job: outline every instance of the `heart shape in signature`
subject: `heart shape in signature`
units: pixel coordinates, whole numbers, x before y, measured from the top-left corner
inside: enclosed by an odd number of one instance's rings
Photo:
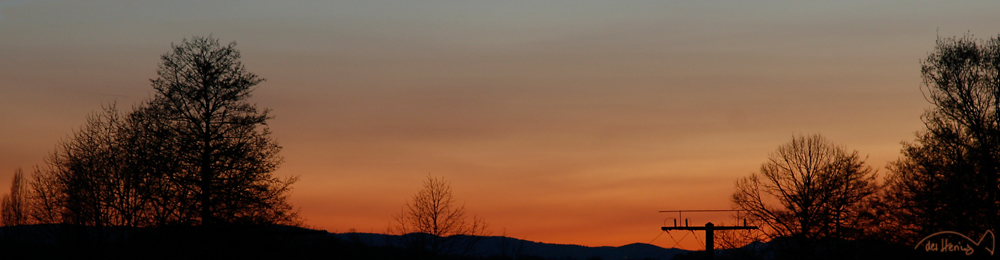
[[[992,255],[994,254],[995,244],[995,237],[991,231],[986,231],[977,242],[968,237],[960,233],[951,231],[942,231],[928,236],[918,242],[914,249],[918,250],[922,248],[928,252],[939,252],[943,253],[962,252],[966,255],[971,255],[980,249],[985,251]]]

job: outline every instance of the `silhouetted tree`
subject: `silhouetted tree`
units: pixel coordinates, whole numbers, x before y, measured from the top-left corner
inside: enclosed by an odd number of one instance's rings
[[[191,224],[191,216],[185,214],[183,205],[189,204],[183,184],[169,177],[181,170],[182,162],[176,159],[181,150],[177,134],[169,129],[164,112],[148,104],[144,104],[128,114],[128,119],[124,128],[128,136],[123,141],[133,149],[127,152],[128,158],[128,171],[132,173],[123,181],[137,182],[136,194],[142,202],[141,207],[135,207],[143,212],[140,213],[143,225],[161,226],[175,224]]]
[[[54,222],[100,226],[128,226],[133,227],[154,225],[158,210],[153,202],[171,191],[164,186],[171,184],[163,177],[164,166],[170,159],[165,156],[154,158],[147,155],[170,152],[169,147],[147,145],[146,139],[159,139],[164,142],[163,137],[154,135],[141,129],[144,120],[141,106],[135,113],[121,114],[113,104],[101,112],[88,117],[87,124],[73,134],[71,138],[62,142],[48,158],[46,169],[37,171],[31,184],[33,189],[32,196],[36,219],[42,222]]]
[[[27,211],[27,199],[23,176],[23,171],[19,168],[15,172],[12,178],[10,192],[9,194],[5,195],[0,203],[0,218],[3,226],[13,226],[27,224],[28,222]]]
[[[898,242],[910,242],[937,231],[950,230],[977,236],[982,232],[997,228],[1000,220],[1000,188],[998,184],[1000,161],[1000,36],[984,41],[965,36],[961,38],[938,38],[935,49],[922,63],[921,69],[925,96],[933,106],[921,116],[927,129],[918,133],[914,143],[903,143],[902,158],[890,164],[889,188],[886,197],[893,214],[892,231],[899,234]]]
[[[121,116],[114,106],[110,106],[100,113],[88,117],[87,124],[73,134],[70,140],[61,143],[48,160],[52,174],[57,182],[50,184],[61,193],[65,194],[57,204],[64,208],[62,219],[67,223],[100,226],[125,224],[114,220],[122,215],[120,207],[113,206],[118,198],[115,198],[119,189],[127,189],[119,182],[121,174],[126,174],[125,169],[124,153]]]
[[[438,256],[455,253],[468,253],[478,240],[474,236],[483,236],[487,234],[487,225],[483,219],[476,216],[467,216],[463,206],[456,206],[449,183],[442,178],[434,178],[429,175],[422,189],[413,197],[412,201],[406,203],[401,213],[395,216],[395,222],[390,227],[390,233],[402,235],[410,234],[411,241],[404,241],[410,245],[406,245],[428,250],[434,256]]]
[[[767,239],[767,235],[759,230],[744,229],[740,230],[715,230],[715,246],[717,251],[717,256],[721,259],[744,259],[748,260],[755,259],[767,259],[767,256],[770,252],[764,243]]]
[[[732,197],[735,207],[747,211],[749,219],[761,224],[770,238],[789,237],[795,238],[793,248],[804,253],[812,253],[811,242],[824,238],[853,238],[863,235],[864,227],[855,226],[862,219],[870,216],[864,208],[865,201],[878,190],[874,171],[864,163],[857,151],[847,152],[843,147],[835,146],[820,135],[794,137],[789,143],[779,147],[761,167],[759,173],[754,173],[737,181],[736,190]]]
[[[251,95],[253,87],[264,80],[246,70],[240,61],[240,54],[233,43],[223,46],[215,38],[195,37],[172,47],[172,51],[163,55],[157,73],[159,77],[151,81],[157,95],[151,103],[151,108],[162,112],[168,129],[175,134],[178,148],[177,159],[181,168],[169,174],[169,178],[180,183],[184,194],[190,194],[188,210],[196,213],[193,221],[198,224],[287,222],[296,218],[286,201],[290,186],[296,178],[281,180],[271,175],[281,162],[280,147],[271,138],[266,122],[270,117],[266,109],[262,111],[246,101]]]
[[[36,168],[28,182],[30,189],[27,201],[28,207],[28,215],[30,220],[37,223],[51,224],[54,223],[63,223],[62,218],[64,210],[62,202],[65,201],[66,194],[61,191],[59,183],[52,171]]]
[[[160,77],[151,81],[158,95],[127,113],[122,113],[113,105],[88,118],[88,122],[67,140],[62,142],[48,159],[46,167],[38,170],[29,183],[32,189],[29,199],[32,218],[43,223],[65,223],[100,226],[128,226],[133,227],[175,225],[254,224],[297,224],[297,215],[286,201],[295,178],[279,179],[271,175],[280,163],[279,146],[272,140],[266,127],[267,111],[258,112],[256,107],[246,102],[254,85],[262,81],[244,70],[234,43],[224,47],[219,45],[217,39],[197,37],[174,46],[170,53],[163,55],[158,73]]]

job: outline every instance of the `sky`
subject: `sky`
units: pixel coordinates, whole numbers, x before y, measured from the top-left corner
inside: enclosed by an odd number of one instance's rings
[[[919,117],[929,106],[921,92],[920,63],[933,48],[936,38],[967,35],[984,38],[1000,35],[1000,1],[868,1],[308,1],[62,1],[0,0],[0,191],[6,192],[17,167],[29,172],[86,121],[87,116],[114,102],[123,109],[150,99],[159,56],[187,37],[210,36],[236,43],[246,69],[268,80],[257,87],[250,102],[271,110],[275,118],[267,122],[285,157],[277,176],[300,176],[290,199],[309,227],[335,232],[383,232],[428,176],[444,177],[467,212],[485,218],[493,234],[551,243],[610,246],[650,242],[658,246],[697,249],[701,246],[691,236],[675,244],[684,233],[661,234],[660,227],[673,216],[659,210],[728,209],[735,181],[756,171],[772,151],[798,134],[821,134],[838,145],[857,151],[884,177],[886,164],[899,157],[900,145],[924,127]],[[689,214],[692,224],[733,222],[727,214]]]

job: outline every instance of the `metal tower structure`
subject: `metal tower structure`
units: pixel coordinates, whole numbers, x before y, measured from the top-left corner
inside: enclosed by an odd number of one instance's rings
[[[682,218],[683,212],[737,212],[737,218],[739,218],[739,213],[743,210],[672,210],[668,211],[658,211],[662,213],[669,213],[678,212],[678,218],[674,219],[674,225],[672,228],[667,226],[661,227],[662,230],[668,232],[672,230],[686,230],[690,231],[703,230],[705,231],[705,247],[706,259],[714,259],[714,230],[741,230],[758,229],[758,226],[748,226],[745,219],[743,219],[743,226],[717,226],[710,222],[707,223],[703,226],[689,226],[687,219],[684,219],[684,226],[678,226],[677,220]]]

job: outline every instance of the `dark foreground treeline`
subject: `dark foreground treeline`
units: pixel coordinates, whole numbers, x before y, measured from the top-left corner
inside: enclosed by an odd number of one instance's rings
[[[647,244],[633,244],[617,247],[591,247],[540,243],[506,237],[472,237],[460,236],[454,239],[472,242],[468,248],[457,248],[443,254],[434,254],[425,247],[413,246],[412,242],[427,238],[427,234],[393,235],[361,233],[348,233],[338,234],[298,227],[275,225],[194,227],[184,226],[145,228],[123,227],[103,227],[57,224],[42,224],[4,227],[0,228],[0,256],[4,259],[411,259],[483,260],[600,259],[606,260],[629,259],[705,259],[705,252],[662,248]],[[937,259],[997,259],[985,250],[968,256],[961,252],[943,253],[930,253],[915,249],[911,246],[895,244],[879,240],[846,240],[828,239],[812,242],[813,252],[800,252],[804,240],[792,238],[780,238],[764,243],[752,243],[739,248],[716,250],[715,259],[904,259],[908,260]]]
[[[392,235],[357,233],[335,234],[322,231],[290,226],[274,225],[258,225],[198,227],[184,226],[145,228],[123,227],[101,227],[59,224],[34,225],[0,227],[0,258],[5,259],[440,259],[469,260],[486,259],[491,260],[594,259],[668,259],[687,250],[666,249],[646,244],[634,244],[618,247],[590,247],[539,243],[505,237],[475,237],[459,236],[452,239],[470,242],[470,247],[456,248],[442,254],[436,254],[424,247],[414,246],[413,242],[429,238],[427,234]]]
[[[3,227],[0,236],[0,251],[3,259],[430,259],[426,254],[391,246],[370,246],[329,236],[327,232],[287,226],[238,226],[196,227],[188,226],[145,228],[115,227],[101,227],[74,225],[44,224],[23,226]]]
[[[284,226],[233,226],[199,227],[185,226],[146,228],[124,227],[102,227],[62,224],[41,224],[37,225],[11,226],[0,228],[0,252],[4,259],[331,259],[323,256],[338,255],[337,259],[380,259],[371,257],[377,254],[369,254],[364,258],[347,257],[355,254],[345,253],[356,247],[341,245],[335,240],[324,239],[325,232]],[[388,253],[384,259],[392,259]],[[341,248],[353,248],[348,251]]]
[[[855,240],[828,238],[817,240],[806,240],[801,238],[787,237],[780,237],[764,243],[755,242],[738,248],[716,250],[714,259],[721,260],[762,260],[791,259],[832,260],[848,259],[861,260],[880,260],[889,259],[912,260],[939,260],[962,259],[966,260],[989,259],[996,259],[998,258],[984,248],[993,248],[992,244],[976,246],[974,253],[966,255],[964,251],[944,252],[929,252],[924,249],[877,239],[859,239]],[[708,259],[704,251],[692,251],[670,258],[674,260]],[[960,242],[955,240],[951,242]]]

